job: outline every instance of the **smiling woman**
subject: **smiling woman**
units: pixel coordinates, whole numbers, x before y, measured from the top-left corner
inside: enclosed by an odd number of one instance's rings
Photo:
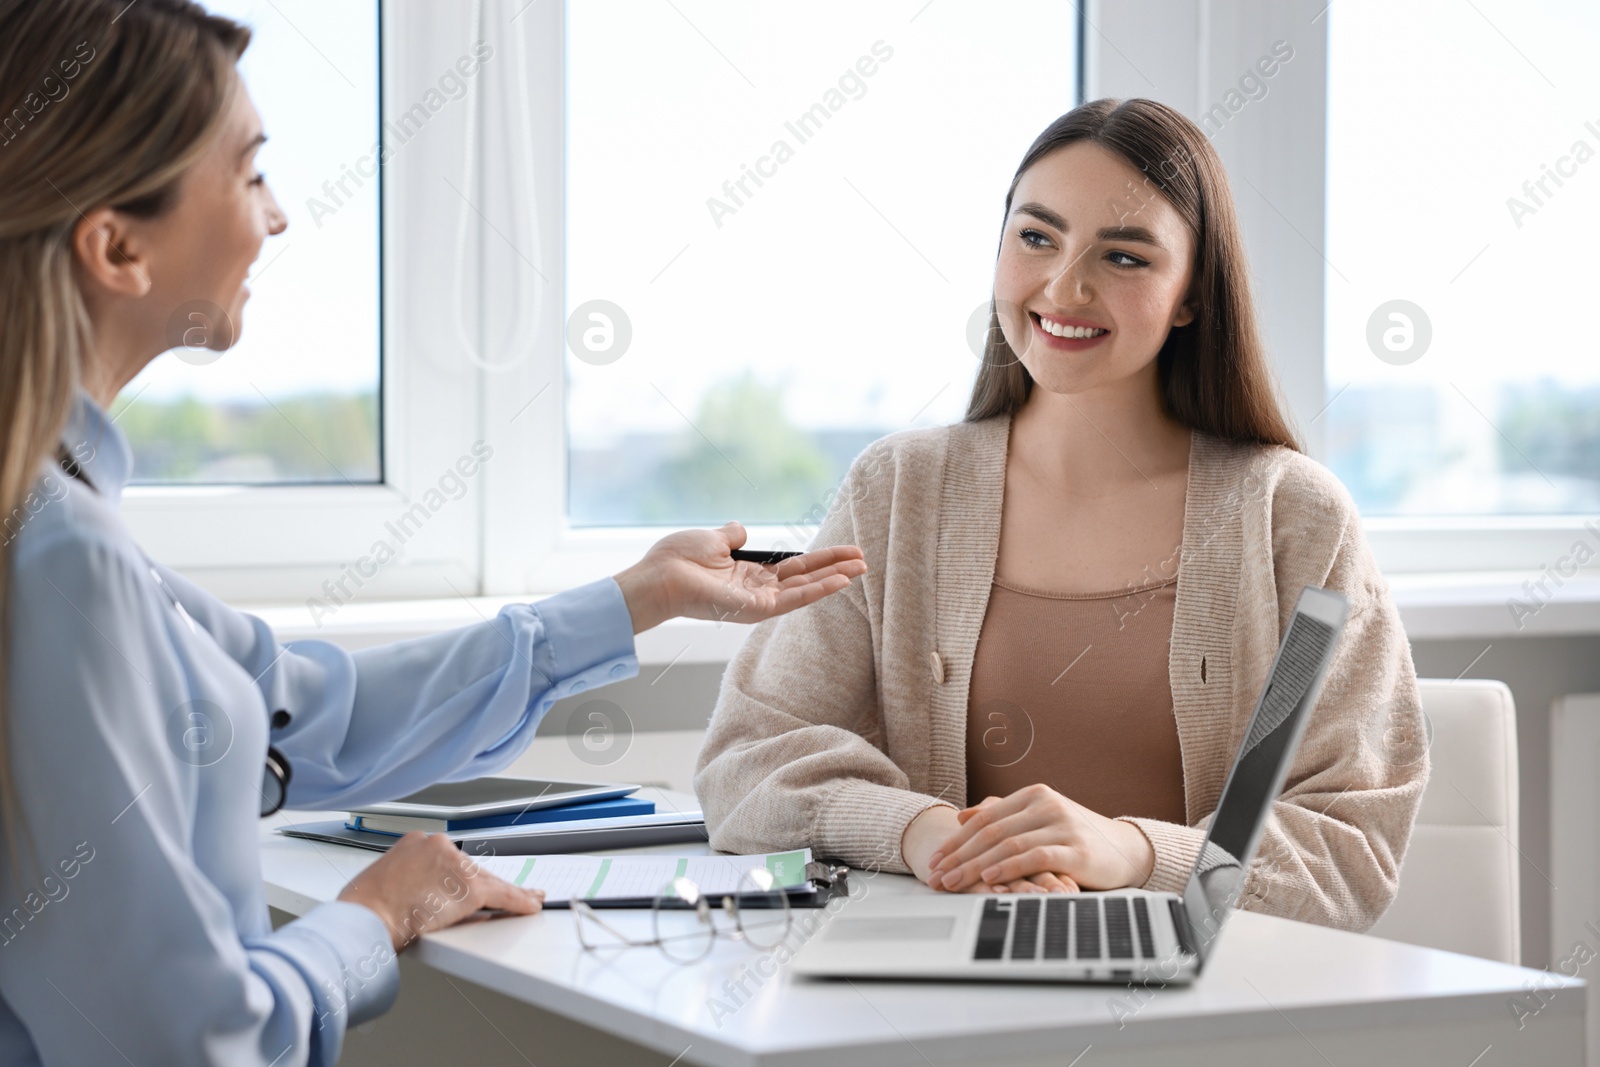
[[[1277,404],[1250,297],[1247,260],[1225,172],[1205,136],[1177,112],[1153,101],[1096,101],[1068,113],[1043,132],[1025,154],[1005,201],[1009,227],[1001,242],[1002,266],[1048,242],[1037,237],[1023,238],[1014,214],[1035,217],[1060,234],[1067,228],[1061,216],[1030,201],[1013,208],[1013,201],[1035,165],[1071,144],[1098,149],[1097,159],[1074,166],[1101,199],[1109,225],[1098,233],[1105,257],[1075,269],[1099,267],[1105,277],[1149,268],[1154,254],[1156,273],[1188,272],[1183,319],[1174,318],[1157,338],[1136,339],[1156,352],[1154,371],[1166,414],[1186,425],[1232,439],[1300,448]],[[966,415],[970,421],[1017,412],[1031,393],[1035,379],[1025,357],[1032,346],[1029,324],[1013,294],[998,282],[982,367]],[[1061,181],[1070,165],[1058,159],[1046,163]],[[1151,232],[1153,225],[1165,236],[1165,249]]]
[[[911,872],[938,890],[969,892],[1142,888],[1181,893],[1300,589],[1311,584],[1343,593],[1352,616],[1267,831],[1261,857],[1294,856],[1293,863],[1256,863],[1247,880],[1246,907],[1347,929],[1366,930],[1389,906],[1429,769],[1424,759],[1402,769],[1350,741],[1393,712],[1420,731],[1420,704],[1409,649],[1344,487],[1301,452],[1281,411],[1256,327],[1240,234],[1222,165],[1201,130],[1168,106],[1148,100],[1096,100],[1057,119],[1029,147],[1006,195],[987,343],[964,423],[891,435],[859,458],[813,544],[860,543],[871,566],[866,580],[808,614],[760,626],[729,665],[694,778],[715,848],[742,851],[805,847],[848,863]]]
[[[88,309],[76,289],[71,236],[82,216],[78,205],[118,204],[132,220],[158,214],[173,199],[176,180],[207,150],[233,79],[233,63],[249,42],[248,31],[219,19],[186,26],[163,22],[146,36],[115,27],[111,3],[74,22],[37,5],[5,3],[0,10],[7,31],[0,41],[0,108],[30,112],[31,87],[59,72],[77,77],[77,92],[53,109],[41,109],[0,154],[0,355],[0,514],[12,514],[28,495],[40,467],[67,423],[75,383],[85,371],[91,338]],[[9,831],[15,829],[16,810],[4,741],[0,731],[0,804]],[[142,129],[107,121],[115,114],[155,113],[159,109],[162,121]],[[0,550],[0,604],[9,604],[10,538]],[[104,61],[113,41],[122,45],[122,54],[145,68],[138,74]],[[0,624],[0,701],[5,693],[8,618]],[[148,282],[127,270],[135,283]],[[19,838],[8,831],[13,849]]]
[[[226,351],[240,338],[250,265],[286,221],[253,158],[265,135],[238,64],[252,31],[186,0],[0,0],[0,114],[15,106],[85,38],[98,52],[65,96],[0,151],[0,505],[8,535],[0,550],[0,797],[0,915],[26,916],[0,960],[0,1058],[32,1063],[102,1063],[108,1045],[130,1063],[333,1064],[347,1028],[386,1010],[396,994],[399,952],[417,938],[488,908],[522,916],[540,911],[542,896],[481,871],[443,835],[407,834],[330,900],[274,930],[260,877],[259,822],[281,807],[346,809],[403,796],[435,783],[491,775],[519,757],[557,698],[636,674],[633,634],[680,614],[748,622],[803,607],[840,589],[866,569],[856,548],[837,548],[764,565],[733,558],[746,539],[741,525],[671,534],[622,572],[534,604],[513,604],[480,625],[354,654],[326,641],[279,644],[270,629],[149,558],[124,523],[120,504],[134,466],[129,440],[106,410],[120,388],[169,350],[173,328],[207,351]],[[492,449],[485,441],[446,470],[393,525],[402,543],[458,496]],[[41,861],[82,846],[95,859],[65,888]],[[386,538],[356,561],[356,587],[392,555]],[[292,144],[303,134],[286,124],[274,131]]]

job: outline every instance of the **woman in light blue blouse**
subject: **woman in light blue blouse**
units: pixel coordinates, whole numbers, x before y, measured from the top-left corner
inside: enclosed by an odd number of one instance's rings
[[[288,805],[339,809],[402,796],[431,783],[487,775],[512,763],[556,698],[636,674],[633,634],[678,614],[755,621],[820,600],[866,570],[856,548],[821,550],[772,570],[730,559],[745,537],[739,525],[670,535],[624,573],[458,631],[351,654],[319,640],[280,645],[262,621],[239,613],[142,554],[117,512],[132,465],[126,441],[104,412],[122,388],[167,347],[165,324],[182,303],[205,299],[240,323],[248,268],[286,221],[252,162],[262,129],[235,67],[249,31],[180,0],[0,0],[0,546],[0,816],[0,1064],[333,1064],[347,1026],[385,1011],[397,993],[397,952],[419,933],[449,925],[484,907],[537,912],[540,898],[476,870],[442,835],[409,834],[331,902],[274,931],[264,902],[257,844],[269,759],[289,766]]]

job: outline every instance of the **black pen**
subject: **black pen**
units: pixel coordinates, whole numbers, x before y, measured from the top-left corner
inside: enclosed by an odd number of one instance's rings
[[[737,549],[731,551],[731,558],[735,561],[742,561],[766,564],[774,564],[803,554],[797,551],[770,551]]]

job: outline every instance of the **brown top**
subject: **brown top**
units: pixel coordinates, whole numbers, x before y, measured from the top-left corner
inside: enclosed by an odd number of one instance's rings
[[[1169,678],[1168,661],[1178,578],[1174,577],[1137,587],[1100,593],[1064,594],[1024,588],[994,580],[975,653],[970,688],[967,733],[967,804],[975,804],[991,795],[1002,797],[1038,781],[1105,817],[1139,816],[1182,824],[1186,816],[1182,758]]]

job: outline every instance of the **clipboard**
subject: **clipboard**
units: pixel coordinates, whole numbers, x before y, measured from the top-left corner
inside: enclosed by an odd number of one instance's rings
[[[790,908],[808,908],[823,907],[836,898],[844,899],[849,897],[849,867],[812,859],[806,866],[806,881],[805,885],[784,889]],[[583,901],[587,906],[595,910],[616,909],[650,909],[656,904],[655,898],[613,898]],[[763,902],[759,896],[776,896],[772,893],[754,896],[741,901],[740,908],[779,908],[777,901]],[[721,907],[725,898],[732,894],[705,893],[704,898],[712,907]],[[551,901],[543,905],[544,910],[570,910],[570,901]],[[668,902],[662,907],[692,911],[696,905],[685,902]]]
[[[703,842],[707,839],[700,811],[628,818],[614,822],[655,820],[654,825],[597,827],[573,822],[497,828],[489,831],[456,831],[448,834],[465,853],[477,855],[560,855],[665,843]],[[805,864],[805,883],[785,890],[790,907],[823,907],[834,898],[849,898],[849,867],[814,859]],[[396,836],[349,829],[342,819],[282,826],[275,831],[283,836],[385,852],[399,840]],[[593,908],[651,908],[655,898],[629,897],[586,901]],[[707,894],[706,900],[720,907],[726,894]],[[546,909],[568,909],[568,901],[546,902]],[[748,901],[742,906],[761,907],[760,901]]]

